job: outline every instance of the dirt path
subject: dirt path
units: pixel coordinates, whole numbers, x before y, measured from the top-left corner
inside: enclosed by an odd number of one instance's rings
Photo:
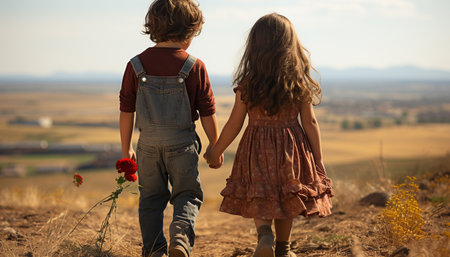
[[[102,211],[96,212],[87,218],[71,236],[66,237],[68,232],[83,213],[79,211],[68,211],[63,208],[34,208],[7,206],[0,206],[1,242],[1,256],[44,256],[48,253],[54,252],[54,256],[94,256],[93,239],[102,219]],[[297,218],[294,222],[292,237],[292,244],[294,251],[300,256],[351,256],[351,235],[356,235],[363,244],[363,248],[369,256],[377,256],[384,255],[385,251],[370,243],[373,239],[374,232],[375,216],[381,210],[377,208],[363,207],[358,207],[345,212],[337,210],[334,214],[326,218]],[[196,227],[196,244],[192,253],[193,257],[251,256],[256,245],[256,233],[252,220],[218,212],[215,207],[205,206],[200,213]],[[116,222],[112,225],[113,233],[110,239],[113,246],[111,252],[104,252],[104,256],[139,256],[141,246],[137,214],[135,210],[119,210],[116,217]],[[168,209],[166,214],[165,223],[166,233],[172,210]]]
[[[112,223],[112,232],[108,237],[105,249],[110,251],[103,251],[100,255],[95,249],[95,237],[107,208],[100,209],[95,211],[83,221],[73,234],[67,236],[69,232],[84,213],[79,210],[69,210],[65,207],[42,207],[36,208],[13,206],[0,206],[0,256],[109,256],[113,257],[140,256],[141,242],[138,218],[136,209],[119,209]],[[292,235],[292,247],[297,256],[357,256],[356,248],[367,256],[390,256],[394,250],[393,246],[388,246],[379,236],[377,217],[382,208],[354,204],[351,208],[334,209],[334,213],[326,218],[311,217],[307,219],[302,217],[295,219]],[[252,220],[217,212],[217,203],[205,203],[200,213],[196,226],[196,243],[191,257],[223,257],[252,256],[256,243],[256,233]],[[443,254],[447,254],[450,241],[444,237],[435,235],[433,239],[433,231],[445,231],[450,221],[450,210],[448,205],[437,208],[433,207],[427,212],[434,212],[425,229],[430,236],[428,241],[424,240],[421,244],[406,245],[410,248],[417,247],[416,253],[426,249],[430,249],[430,240],[436,240],[434,248],[444,250]],[[170,206],[166,212],[164,225],[166,234],[172,211]],[[408,256],[447,256],[434,254],[433,250],[427,254],[411,254]],[[393,255],[398,257],[408,255]]]

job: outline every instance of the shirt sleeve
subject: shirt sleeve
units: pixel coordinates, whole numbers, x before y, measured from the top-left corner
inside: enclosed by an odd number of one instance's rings
[[[215,100],[208,74],[206,68],[204,64],[201,60],[198,60],[200,66],[199,69],[199,80],[200,84],[198,88],[196,99],[196,108],[201,116],[210,116],[216,112],[215,105]]]
[[[130,62],[128,62],[123,76],[119,99],[120,99],[120,111],[125,112],[135,112],[137,89],[137,78]]]

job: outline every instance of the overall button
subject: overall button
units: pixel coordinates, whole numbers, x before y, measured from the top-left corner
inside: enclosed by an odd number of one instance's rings
[[[147,78],[146,77],[142,77],[141,80],[142,82],[146,82],[147,80]]]
[[[184,81],[184,79],[180,77],[177,79],[178,84],[179,82],[181,85]]]

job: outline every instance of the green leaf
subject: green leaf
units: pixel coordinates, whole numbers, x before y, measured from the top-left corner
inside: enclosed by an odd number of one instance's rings
[[[117,178],[117,181],[118,185],[123,184],[123,183],[127,181],[126,180],[123,176],[119,176],[121,177]]]

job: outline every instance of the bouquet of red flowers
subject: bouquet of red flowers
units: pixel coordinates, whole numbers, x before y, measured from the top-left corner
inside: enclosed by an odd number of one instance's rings
[[[116,167],[118,174],[124,173],[116,179],[117,186],[115,191],[110,194],[106,197],[102,199],[92,206],[78,222],[69,234],[70,235],[91,211],[98,206],[104,204],[102,203],[111,202],[111,205],[108,213],[103,221],[97,236],[96,245],[99,251],[101,251],[106,237],[106,233],[110,230],[109,225],[110,225],[109,220],[112,214],[117,208],[117,200],[122,191],[126,189],[132,185],[124,183],[128,181],[131,182],[135,182],[137,179],[136,173],[137,169],[137,165],[135,161],[131,159],[125,158],[118,161],[117,160]],[[80,175],[76,174],[74,176],[74,184],[78,187],[83,182],[83,178]]]

